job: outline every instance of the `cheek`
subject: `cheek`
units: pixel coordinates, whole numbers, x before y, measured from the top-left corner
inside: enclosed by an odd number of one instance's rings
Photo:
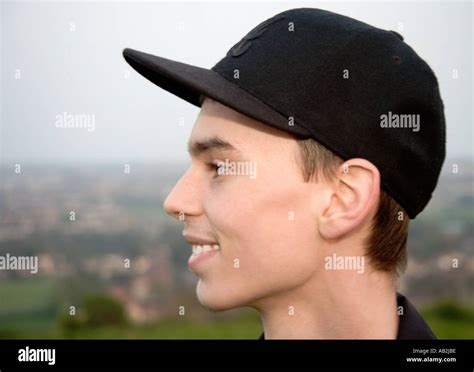
[[[206,209],[210,220],[226,250],[222,255],[228,260],[240,259],[240,268],[239,273],[241,277],[267,281],[276,276],[281,277],[291,277],[295,280],[307,275],[316,268],[317,252],[315,241],[317,229],[308,207],[305,184],[297,185],[280,182],[266,182],[262,179],[248,180],[233,180],[214,192],[209,198]]]

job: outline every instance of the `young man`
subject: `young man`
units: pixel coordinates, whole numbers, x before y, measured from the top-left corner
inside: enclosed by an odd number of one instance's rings
[[[197,295],[202,305],[211,310],[218,311],[245,306],[254,308],[261,314],[264,330],[261,339],[287,338],[356,339],[434,338],[433,333],[407,299],[396,292],[396,277],[405,265],[408,222],[424,209],[435,187],[445,155],[445,126],[443,109],[436,78],[427,64],[394,31],[385,31],[337,14],[316,9],[302,8],[280,13],[260,24],[230,49],[226,56],[210,70],[199,68],[129,49],[124,50],[124,57],[133,68],[157,85],[201,108],[188,144],[192,164],[165,201],[166,212],[185,223],[183,234],[194,250],[187,265],[198,276]]]

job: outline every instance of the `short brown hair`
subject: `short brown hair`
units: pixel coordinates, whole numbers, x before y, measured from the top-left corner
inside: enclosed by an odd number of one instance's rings
[[[390,272],[397,275],[405,270],[407,258],[406,253],[406,246],[408,234],[409,217],[402,207],[390,196],[381,189],[380,197],[376,213],[372,221],[370,234],[366,237],[365,244],[365,254],[371,262],[375,269]],[[305,182],[313,180],[317,181],[320,174],[327,180],[334,179],[337,175],[338,167],[345,161],[316,141],[312,139],[297,139],[303,174]]]

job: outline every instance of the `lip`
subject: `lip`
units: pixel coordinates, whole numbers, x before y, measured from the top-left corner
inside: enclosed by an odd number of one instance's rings
[[[206,238],[202,238],[195,235],[193,235],[186,233],[183,230],[183,236],[184,238],[189,244],[194,245],[214,245],[219,244],[218,242],[210,240]]]
[[[212,257],[215,257],[221,250],[213,250],[208,252],[204,252],[196,256],[192,254],[191,255],[188,260],[188,266],[190,270],[194,272],[201,266],[205,266],[205,263],[212,261]],[[191,245],[220,245],[219,242],[213,241],[207,238],[200,237],[197,235],[188,234],[184,229],[182,234],[185,240]]]
[[[188,260],[188,267],[193,271],[194,271],[199,267],[203,265],[207,262],[207,263],[211,262],[213,257],[217,256],[220,252],[220,250],[211,250],[213,251],[204,252],[196,256],[195,255],[191,255]]]

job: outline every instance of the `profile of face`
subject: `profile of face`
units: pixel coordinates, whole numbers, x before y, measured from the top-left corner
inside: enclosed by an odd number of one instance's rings
[[[316,217],[322,207],[318,200],[318,192],[324,192],[324,183],[305,182],[301,170],[296,140],[285,132],[270,127],[210,99],[206,98],[188,141],[192,161],[188,170],[177,183],[164,202],[165,211],[177,219],[184,220],[184,236],[189,242],[196,238],[218,244],[221,249],[191,266],[198,279],[196,292],[199,302],[209,310],[217,311],[246,306],[258,309],[275,298],[296,289],[315,277],[324,264],[318,248],[320,240]],[[239,173],[236,169],[253,171]],[[231,163],[236,167],[232,173]]]

